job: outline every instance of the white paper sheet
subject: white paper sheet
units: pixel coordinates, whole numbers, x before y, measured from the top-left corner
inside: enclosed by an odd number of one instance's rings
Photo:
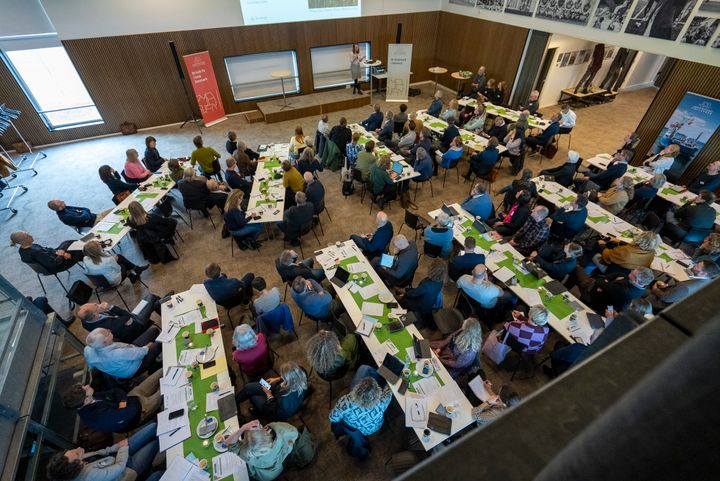
[[[542,305],[542,299],[538,291],[534,289],[528,288],[521,288],[519,293],[519,297],[530,307],[536,305]]]
[[[456,382],[452,382],[444,385],[437,391],[437,395],[441,403],[445,407],[451,405],[457,407],[460,405],[460,401],[464,396]]]
[[[371,302],[363,302],[361,311],[363,315],[378,316],[382,316],[384,311],[384,305],[379,303]],[[362,294],[362,288],[361,291]]]
[[[490,396],[489,395],[485,388],[484,382],[480,376],[477,376],[471,380],[468,384],[472,391],[478,399],[484,402],[487,402]]]
[[[368,318],[364,316],[363,317],[360,324],[356,330],[356,333],[360,334],[364,336],[369,336],[372,331],[375,324],[376,324],[376,320],[372,318]]]
[[[406,347],[407,356],[409,360],[409,361],[413,363],[417,361],[417,360],[414,347],[412,346],[407,348]]]
[[[159,481],[209,481],[210,477],[209,473],[201,469],[182,456],[175,456],[172,460]]]
[[[178,388],[168,390],[163,395],[163,404],[166,409],[172,411],[186,406],[189,401],[194,399],[193,388],[189,385],[185,386],[182,386]]]
[[[433,375],[426,378],[423,378],[413,383],[415,390],[420,394],[427,396],[431,394],[435,391],[441,387],[437,379]]]
[[[353,264],[349,264],[345,267],[348,272],[352,273],[356,273],[365,272],[365,268],[364,268],[363,264],[359,263],[351,263]]]
[[[176,322],[182,327],[195,323],[202,320],[202,317],[198,308],[188,312],[180,316],[178,316],[173,320]]]
[[[351,293],[356,293],[360,291],[360,286],[354,283],[348,283],[347,285],[349,286],[348,289]]]
[[[399,352],[399,350],[390,340],[386,340],[383,344],[384,345],[387,352],[393,356]]]
[[[379,286],[374,283],[360,288],[359,292],[364,301],[365,300],[371,298],[379,293]],[[371,303],[364,303],[363,306],[367,304],[373,304]],[[381,312],[379,315],[383,314]]]
[[[175,340],[176,335],[179,333],[180,325],[174,324],[169,327],[169,330],[161,332],[157,337],[156,341],[164,343],[169,342]]]
[[[218,399],[234,391],[231,389],[226,389],[224,390],[220,390],[217,392],[210,392],[206,394],[206,412],[218,410]]]
[[[507,258],[504,253],[496,251],[492,252],[486,256],[486,265],[494,267],[496,267],[498,263],[506,259],[508,259]]]
[[[179,428],[189,425],[189,419],[187,407],[185,406],[176,410],[183,410],[183,413],[173,419],[169,418],[170,413],[175,412],[175,409],[167,409],[158,413],[157,418],[157,434],[164,434],[169,433]]]
[[[106,232],[112,228],[113,228],[115,224],[114,222],[100,221],[94,226],[94,230],[97,231]]]
[[[415,396],[410,393],[405,397],[405,423],[406,427],[419,428],[425,428],[428,420],[428,412],[427,399],[424,397]]]
[[[220,480],[233,474],[234,481],[249,481],[249,476],[246,463],[242,458],[231,452],[226,452],[212,458],[213,474],[215,480]]]
[[[164,377],[160,379],[160,384],[161,386],[177,387],[181,385],[186,383],[186,380],[184,374],[186,370],[184,367],[174,366],[170,366],[166,372]]]
[[[169,433],[160,435],[158,438],[159,440],[159,449],[161,452],[166,450],[187,439],[191,437],[191,429],[189,424],[176,431],[172,431]]]
[[[515,277],[515,273],[508,268],[504,266],[494,272],[493,271],[493,276],[501,282],[508,284],[511,278]]]
[[[132,313],[137,315],[143,310],[146,305],[148,305],[148,301],[144,300],[141,300],[133,310]]]
[[[183,366],[186,366],[192,364],[192,362],[196,360],[198,355],[205,349],[201,348],[195,348],[193,349],[188,349],[181,351],[178,359],[178,363]]]

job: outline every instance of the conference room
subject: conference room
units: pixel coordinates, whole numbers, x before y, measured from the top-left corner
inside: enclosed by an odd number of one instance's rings
[[[713,0],[668,2],[427,0],[276,0],[156,1],[4,0],[0,28],[0,256],[1,426],[2,480],[257,480],[596,479],[642,473],[657,479],[713,479],[719,473],[709,457],[716,443],[711,395],[716,389],[718,260],[720,256],[720,59],[720,15]],[[588,455],[599,444],[606,456]]]

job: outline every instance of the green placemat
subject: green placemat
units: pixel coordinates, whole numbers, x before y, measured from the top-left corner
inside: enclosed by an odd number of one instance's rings
[[[282,163],[279,159],[275,158],[273,160],[269,160],[264,162],[264,165],[266,169],[271,169],[279,167],[283,164]]]
[[[105,231],[99,231],[102,232],[106,232],[106,233],[115,235],[121,233],[124,228],[124,226],[122,222],[117,222],[109,229]]]
[[[609,216],[604,214],[600,216],[588,216],[587,219],[594,223],[605,223],[609,222]]]
[[[267,204],[271,205],[276,206],[278,201],[274,200],[266,199],[261,199],[256,202],[256,206]]]
[[[136,200],[140,201],[148,199],[156,198],[161,194],[157,193],[140,193],[135,196]]]
[[[668,262],[673,262],[674,260],[671,256],[666,253],[663,253],[658,256],[658,257]]]
[[[473,140],[474,136],[471,134],[461,134],[461,136],[462,140],[466,142],[467,141]]]
[[[634,237],[634,233],[631,230],[627,229],[629,230],[625,230],[620,233],[620,237],[628,238],[632,238]]]
[[[431,127],[439,129],[442,129],[446,128],[446,124],[439,122],[430,122],[428,125]]]
[[[358,144],[363,145],[364,145],[372,139],[366,137],[362,137],[358,140]]]
[[[666,195],[677,195],[681,193],[677,191],[676,190],[669,187],[665,187],[662,189],[662,193]]]
[[[489,252],[493,250],[492,247],[494,245],[499,241],[495,240],[488,241],[476,228],[472,226],[473,220],[468,219],[460,225],[467,229],[464,233],[464,237],[472,236],[476,241],[476,245],[482,249]]]
[[[576,196],[571,194],[571,195],[564,196],[560,194],[558,194],[558,198],[563,202],[570,203],[568,202],[573,202],[576,198]]]
[[[113,213],[121,217],[125,220],[127,220],[129,217],[129,212],[127,208],[122,208],[124,209],[119,209],[115,211],[113,211]]]
[[[154,187],[161,188],[166,188],[169,183],[173,181],[172,180],[169,176],[165,175],[165,176],[160,177],[153,180],[152,184]]]
[[[497,263],[497,266],[506,267],[514,273],[518,283],[521,287],[526,288],[537,289],[546,282],[542,279],[538,279],[533,273],[525,273],[516,266],[511,252],[505,252],[507,259]]]

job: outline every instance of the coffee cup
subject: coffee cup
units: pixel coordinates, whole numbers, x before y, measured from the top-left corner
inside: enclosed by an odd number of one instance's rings
[[[224,435],[219,433],[220,434],[215,435],[214,439],[216,443],[220,443],[225,442]]]
[[[402,373],[403,377],[407,378],[409,377],[411,372],[410,369],[406,368],[402,370]]]
[[[219,390],[219,386],[217,382],[212,382],[210,386],[212,391],[217,391]]]
[[[456,409],[454,405],[447,405],[449,406],[445,406],[445,409],[447,417],[451,418],[455,416],[456,412]]]
[[[207,459],[200,459],[198,462],[198,467],[199,467],[204,470],[207,470],[208,468],[208,463]]]
[[[198,299],[196,302],[196,303],[199,307],[203,306],[203,302],[202,299]]]

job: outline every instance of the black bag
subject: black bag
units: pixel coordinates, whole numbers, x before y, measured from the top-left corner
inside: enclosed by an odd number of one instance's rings
[[[81,280],[76,280],[71,287],[68,292],[66,296],[70,301],[72,303],[79,305],[84,304],[88,302],[93,293],[93,288]]]
[[[542,148],[542,153],[541,151],[542,156],[547,157],[545,158],[552,159],[557,154],[558,148],[557,144],[551,141]]]
[[[352,195],[354,191],[354,187],[353,182],[352,180],[348,181],[343,181],[342,186],[342,195],[347,196]]]
[[[230,237],[230,233],[226,223],[224,223],[222,227],[221,233],[221,237],[222,239],[226,239]]]

